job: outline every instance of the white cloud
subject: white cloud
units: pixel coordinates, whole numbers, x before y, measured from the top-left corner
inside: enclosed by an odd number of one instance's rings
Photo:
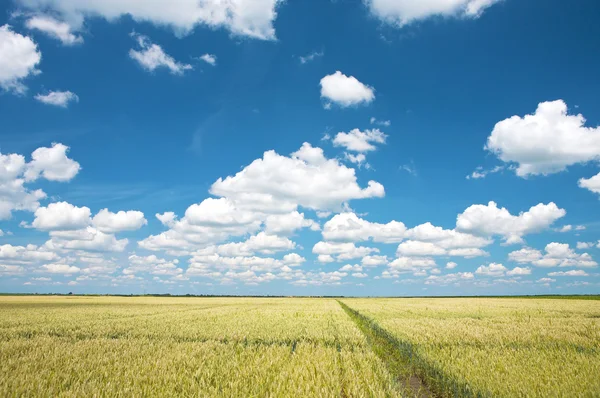
[[[556,279],[548,278],[541,278],[536,281],[536,282],[544,284],[548,284],[547,285],[553,282],[556,282]]]
[[[476,18],[487,8],[501,0],[429,0],[425,1],[403,0],[364,0],[368,7],[371,13],[383,21],[400,27],[417,21],[422,20],[436,16],[445,17],[457,17]]]
[[[133,0],[108,1],[103,0],[17,0],[18,3],[31,10],[44,12],[48,10],[52,11],[77,29],[81,28],[85,18],[99,16],[111,21],[116,20],[123,16],[128,15],[138,22],[148,22],[161,26],[171,27],[177,33],[189,33],[198,25],[205,25],[212,28],[225,28],[235,35],[267,40],[271,40],[275,38],[273,23],[276,17],[276,7],[283,2],[279,0],[239,0],[217,1],[177,0],[159,0],[148,2]]]
[[[426,257],[422,258],[416,257],[399,257],[394,260],[388,264],[391,269],[399,271],[412,271],[416,269],[423,268],[431,268],[436,266],[435,260]]]
[[[320,230],[319,224],[313,220],[305,218],[304,213],[300,213],[297,211],[292,211],[294,212],[272,215],[267,216],[265,223],[265,232],[272,234],[285,235],[293,234],[296,230],[307,227],[314,231]]]
[[[183,269],[177,267],[178,260],[169,261],[158,257],[154,255],[146,256],[139,256],[134,254],[129,256],[130,267],[124,268],[122,272],[127,275],[132,275],[140,273],[148,273],[154,275],[169,275],[171,276],[181,274],[183,273]]]
[[[31,265],[41,261],[54,261],[60,259],[57,254],[40,247],[30,244],[26,246],[14,246],[9,244],[0,245],[0,263],[8,264],[27,265]]]
[[[68,275],[80,272],[80,268],[66,264],[46,264],[41,267],[41,271],[51,273]]]
[[[31,225],[38,230],[75,230],[87,227],[90,223],[90,209],[87,207],[78,207],[66,202],[50,203],[47,207],[40,207],[35,212],[35,218]]]
[[[334,146],[340,146],[346,148],[346,150],[357,152],[366,152],[373,151],[377,148],[373,143],[381,144],[385,144],[387,136],[378,129],[368,129],[363,132],[358,129],[354,129],[347,133],[343,132],[337,133],[333,140]]]
[[[309,62],[314,60],[316,58],[321,57],[325,54],[324,53],[323,51],[319,52],[313,52],[305,56],[300,56],[299,59],[301,64],[305,64]]]
[[[345,265],[338,270],[341,271],[351,271],[360,272],[363,270],[362,266],[358,265],[355,265],[347,264]]]
[[[178,62],[172,57],[164,52],[161,46],[150,42],[150,41],[146,36],[134,34],[141,50],[140,51],[132,49],[129,52],[130,57],[136,61],[145,69],[149,71],[153,71],[158,68],[164,67],[168,69],[172,74],[179,75],[183,74],[185,70],[193,69],[191,65]]]
[[[314,254],[321,255],[330,255],[328,256],[336,255],[337,261],[349,260],[351,259],[364,257],[374,252],[379,252],[379,249],[360,246],[356,246],[352,243],[329,242],[321,241],[314,245],[312,251]]]
[[[359,241],[366,241],[371,239],[376,242],[389,243],[394,243],[402,241],[405,237],[406,227],[402,222],[392,221],[386,224],[372,223],[363,219],[352,213],[347,212],[336,215],[331,219],[325,223],[322,234],[325,240],[358,242]]]
[[[43,15],[37,15],[28,19],[25,24],[28,29],[35,29],[40,31],[55,39],[61,41],[63,45],[69,46],[83,43],[83,39],[80,35],[75,35],[71,26],[67,23],[59,21],[49,16]]]
[[[460,273],[455,273],[443,275],[431,275],[426,278],[425,283],[427,285],[439,285],[443,286],[451,284],[458,284],[461,282],[469,281],[474,279],[474,274],[470,272],[458,272]]]
[[[519,276],[530,275],[532,271],[531,270],[530,268],[526,267],[525,268],[521,267],[516,267],[506,273],[508,274],[506,275],[513,276]]]
[[[198,204],[193,204],[185,211],[185,219],[189,224],[199,226],[216,226],[231,227],[249,225],[253,225],[257,228],[260,224],[259,217],[257,213],[237,207],[234,202],[226,198],[208,198]]]
[[[70,91],[51,91],[46,95],[38,94],[33,98],[45,104],[66,108],[67,108],[70,102],[79,102],[79,97],[74,93]]]
[[[166,212],[162,214],[156,212],[155,216],[162,224],[166,226],[171,227],[173,226],[177,218],[176,214],[173,212]]]
[[[368,274],[359,272],[351,273],[352,277],[359,278],[367,278],[368,276]]]
[[[18,94],[23,94],[27,89],[22,80],[26,78],[30,75],[35,75],[41,73],[36,67],[41,60],[41,54],[36,44],[31,38],[12,31],[10,25],[4,25],[0,27],[0,88],[8,91],[12,91]]]
[[[529,211],[520,213],[518,216],[511,215],[506,208],[498,208],[496,202],[490,201],[487,206],[483,205],[473,205],[466,209],[463,213],[458,215],[456,225],[458,230],[478,235],[489,236],[498,235],[503,236],[507,244],[518,243],[522,242],[522,237],[528,234],[541,231],[547,228],[558,219],[566,215],[566,210],[558,208],[552,201],[547,205],[541,203],[530,208]]]
[[[217,254],[230,257],[241,256],[249,256],[256,253],[271,254],[282,251],[289,251],[295,249],[296,245],[294,242],[287,238],[274,235],[270,235],[264,232],[260,232],[257,234],[252,236],[243,242],[228,243],[217,246],[211,246],[196,252],[204,255]]]
[[[105,208],[101,210],[93,217],[92,222],[93,226],[95,227],[100,231],[106,233],[114,233],[124,231],[128,231],[140,229],[142,226],[147,225],[147,221],[144,217],[143,213],[139,211],[119,211],[116,213],[112,213]]]
[[[325,254],[320,254],[322,255],[318,255],[317,260],[318,262],[323,263],[328,263],[335,262],[335,260],[331,255]]]
[[[586,249],[595,247],[600,248],[600,241],[596,242],[577,242],[576,247],[578,249]]]
[[[217,59],[216,55],[206,53],[208,54],[203,54],[203,55],[199,57],[199,59],[213,66],[215,66],[217,63]]]
[[[564,233],[566,232],[570,232],[573,228],[573,226],[571,225],[565,225],[555,230],[558,232]]]
[[[561,276],[589,276],[585,271],[581,270],[569,270],[571,271],[567,271],[553,272],[549,273],[548,276],[554,276],[552,277]]]
[[[391,126],[391,121],[389,120],[379,120],[374,117],[371,117],[370,120],[370,124],[375,124],[387,127]]]
[[[333,211],[342,209],[342,204],[350,200],[377,197],[383,197],[385,193],[383,186],[375,181],[369,181],[368,187],[362,188],[358,185],[355,170],[340,164],[337,159],[325,159],[322,149],[313,147],[305,142],[300,150],[288,157],[282,156],[272,151],[265,152],[263,158],[254,161],[234,176],[230,176],[224,179],[219,178],[212,186],[210,192],[215,195],[222,196],[241,203],[246,207],[267,212],[276,212],[293,211],[299,205],[316,210]]]
[[[291,266],[296,266],[301,264],[296,262],[286,261],[268,257],[248,256],[241,256],[229,257],[216,254],[207,255],[201,254],[195,254],[189,262],[188,270],[185,272],[189,276],[207,277],[219,279],[232,277],[232,275],[226,275],[232,272],[251,272],[254,276],[258,272],[273,272]],[[275,278],[268,278],[271,280]]]
[[[387,264],[388,260],[387,256],[377,255],[370,255],[362,258],[361,263],[363,266],[368,267],[373,267]]]
[[[406,233],[406,237],[416,241],[431,242],[444,249],[468,249],[485,247],[493,242],[489,239],[476,236],[466,233],[459,232],[455,230],[448,230],[435,226],[428,222],[409,229]]]
[[[39,201],[47,196],[42,190],[30,191],[24,186],[25,181],[22,175],[26,169],[26,164],[25,159],[22,155],[16,154],[12,154],[4,155],[0,153],[0,220],[9,219],[13,210],[20,210],[35,211],[39,206]]]
[[[567,244],[553,242],[546,245],[544,254],[537,250],[529,248],[524,248],[520,250],[509,253],[509,259],[518,263],[529,263],[538,267],[554,267],[558,266],[563,267],[576,267],[589,268],[596,267],[597,263],[593,259],[588,253],[579,254],[574,252]]]
[[[12,276],[23,275],[26,273],[26,269],[24,267],[17,265],[12,265],[0,264],[0,276],[8,276],[8,275]]]
[[[357,165],[360,169],[364,164],[366,169],[370,169],[371,167],[369,163],[366,163],[366,156],[362,153],[357,154],[353,154],[345,152],[344,155],[344,159],[352,163]]]
[[[566,102],[560,100],[540,103],[534,115],[515,116],[497,123],[487,141],[486,148],[504,162],[517,164],[516,174],[521,177],[526,177],[532,175],[546,175],[562,171],[571,165],[600,160],[600,128],[585,127],[585,119],[581,114],[575,115],[568,115]]]
[[[344,241],[355,242],[371,240],[375,242],[392,243],[400,242],[406,239],[411,239],[400,244],[398,248],[398,254],[404,256],[429,256],[444,255],[469,257],[485,256],[489,254],[479,248],[493,243],[490,239],[463,233],[434,226],[430,223],[426,223],[407,230],[404,224],[393,220],[387,224],[372,223],[360,218],[353,213],[346,212],[336,215],[323,226],[323,238],[329,241]]]
[[[24,176],[27,181],[33,181],[39,178],[40,174],[45,179],[51,181],[60,181],[62,182],[69,181],[75,177],[81,168],[79,163],[69,158],[67,154],[70,148],[60,143],[53,143],[51,147],[41,147],[36,149],[32,154],[32,160],[27,164]]]
[[[305,262],[306,260],[305,258],[296,253],[290,253],[285,255],[284,254],[282,261],[283,263],[292,267],[297,266],[299,266]]]
[[[438,256],[446,254],[446,250],[430,242],[425,242],[408,240],[408,241],[403,242],[398,246],[397,251],[398,256],[418,256],[422,257],[429,256]]]
[[[491,169],[485,170],[482,166],[478,166],[475,171],[474,171],[469,175],[465,178],[470,179],[481,179],[486,177],[487,175],[497,173],[504,170],[507,167],[503,166],[496,166]]]
[[[458,264],[454,262],[448,262],[445,267],[447,269],[452,269],[456,268]]]
[[[479,266],[475,272],[478,275],[489,276],[496,277],[503,276],[507,270],[508,269],[501,264],[496,263],[492,263],[487,266]]]
[[[51,231],[50,234],[51,239],[46,242],[44,246],[48,250],[65,252],[74,251],[107,252],[123,252],[128,244],[128,239],[123,239],[119,240],[112,234],[106,234],[92,227],[88,227],[84,229],[69,231]]]
[[[321,97],[338,105],[342,107],[347,107],[370,103],[375,99],[374,88],[373,88],[362,83],[353,76],[347,76],[337,70],[334,74],[328,75],[322,78],[320,82],[321,88]]]
[[[587,189],[595,193],[600,194],[600,173],[599,173],[594,176],[588,179],[582,178],[578,180],[578,183],[579,187]]]

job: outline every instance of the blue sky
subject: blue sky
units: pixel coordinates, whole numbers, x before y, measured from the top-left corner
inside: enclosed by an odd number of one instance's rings
[[[600,223],[600,98],[600,26],[595,22],[600,8],[596,1],[436,0],[306,1],[236,0],[225,6],[184,0],[147,5],[131,0],[111,4],[98,0],[12,0],[0,7],[0,292],[22,292],[361,295],[582,294],[599,293]]]

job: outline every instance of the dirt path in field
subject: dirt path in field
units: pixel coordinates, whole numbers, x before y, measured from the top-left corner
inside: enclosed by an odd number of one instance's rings
[[[374,353],[381,359],[396,380],[403,396],[407,396],[419,398],[435,398],[437,395],[432,392],[418,376],[415,375],[406,358],[392,339],[379,328],[373,328],[374,323],[363,315],[338,300],[338,303],[366,337],[369,344]]]

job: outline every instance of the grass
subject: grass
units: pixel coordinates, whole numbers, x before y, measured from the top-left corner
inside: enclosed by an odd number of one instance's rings
[[[600,301],[521,298],[334,299],[328,298],[237,298],[40,296],[2,296],[0,304],[0,396],[55,396],[60,397],[107,396],[305,397],[496,396],[501,397],[600,396]]]

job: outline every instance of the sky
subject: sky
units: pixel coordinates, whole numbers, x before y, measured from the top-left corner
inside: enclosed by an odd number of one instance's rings
[[[594,0],[341,0],[123,1],[87,0],[10,0],[0,3],[0,292],[56,293],[415,296],[428,295],[599,294],[600,290],[600,46],[599,3]]]

